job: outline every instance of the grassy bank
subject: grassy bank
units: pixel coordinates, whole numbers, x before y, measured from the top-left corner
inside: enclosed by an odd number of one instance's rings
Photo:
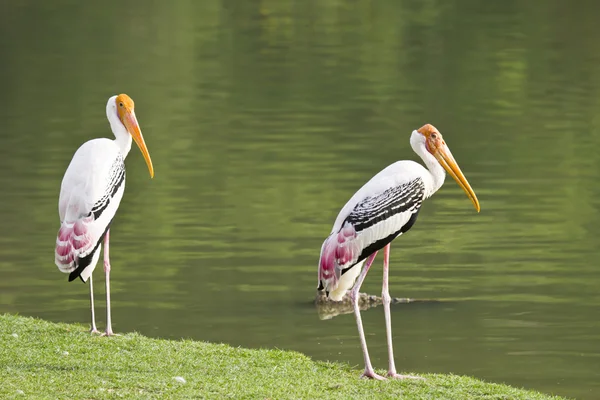
[[[93,399],[116,398],[235,398],[282,399],[293,398],[316,399],[334,398],[471,399],[543,399],[559,398],[497,384],[486,383],[472,378],[449,375],[423,375],[427,381],[389,381],[380,382],[358,379],[360,371],[343,364],[316,362],[300,353],[276,350],[249,350],[224,345],[184,340],[176,341],[152,339],[134,333],[110,338],[91,336],[84,325],[57,324],[35,319],[8,315],[0,315],[0,398],[78,398]]]

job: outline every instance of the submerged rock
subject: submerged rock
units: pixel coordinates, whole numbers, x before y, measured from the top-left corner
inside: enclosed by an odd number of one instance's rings
[[[326,297],[325,293],[322,291],[317,291],[314,301],[319,318],[322,320],[330,319],[338,315],[343,314],[353,313],[353,307],[348,291],[340,301],[334,301]],[[370,295],[366,293],[359,293],[359,297],[358,302],[360,310],[363,311],[377,306],[382,304],[382,299],[380,296]],[[411,303],[417,301],[417,300],[409,298],[401,298],[393,297],[390,304]]]

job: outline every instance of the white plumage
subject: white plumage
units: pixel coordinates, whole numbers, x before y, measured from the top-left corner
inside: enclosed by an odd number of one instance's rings
[[[357,191],[344,206],[338,214],[331,232],[338,230],[345,219],[354,209],[356,205],[367,199],[379,196],[389,189],[401,186],[419,179],[424,179],[426,185],[430,190],[433,186],[432,177],[430,173],[420,164],[413,161],[405,160],[398,161],[388,166],[374,176]],[[444,178],[442,177],[442,184]]]
[[[116,213],[124,193],[125,183],[125,166],[124,161],[131,148],[132,139],[136,141],[145,159],[152,177],[154,173],[151,160],[135,115],[133,99],[124,94],[109,98],[105,111],[116,140],[103,138],[91,140],[83,144],[75,153],[62,180],[59,202],[59,214],[61,226],[57,235],[55,251],[55,262],[60,271],[69,274],[69,282],[79,277],[83,282],[90,281],[90,294],[92,318],[92,332],[96,332],[93,298],[92,273],[99,259],[102,239],[105,243],[104,266],[106,277],[107,309],[107,325],[106,334],[111,335],[109,274],[110,268],[108,244],[110,224]]]
[[[351,294],[365,361],[365,376],[378,379],[383,378],[374,373],[368,355],[358,307],[358,292],[376,254],[380,249],[385,248],[384,271],[382,294],[384,304],[390,361],[389,376],[404,377],[397,374],[394,366],[391,342],[391,327],[389,310],[388,275],[388,264],[390,244],[395,238],[409,230],[415,222],[423,200],[434,194],[443,185],[446,169],[470,197],[479,212],[479,202],[437,129],[428,124],[413,132],[410,141],[412,149],[423,159],[427,168],[413,161],[399,161],[387,167],[372,178],[353,195],[338,214],[329,236],[322,245],[318,271],[318,290],[325,290],[330,299],[340,301],[347,291],[354,286]]]
[[[63,178],[59,201],[59,214],[61,222],[61,232],[71,232],[70,237],[64,238],[59,232],[55,254],[57,267],[63,272],[68,273],[75,271],[83,259],[95,250],[94,259],[79,273],[81,278],[85,283],[96,266],[101,249],[101,241],[118,208],[124,192],[125,184],[125,171],[122,152],[114,140],[102,138],[88,141],[77,150]],[[71,245],[71,254],[63,256],[59,252],[63,247]],[[75,225],[81,225],[81,229],[75,232]],[[72,244],[81,245],[76,247]]]

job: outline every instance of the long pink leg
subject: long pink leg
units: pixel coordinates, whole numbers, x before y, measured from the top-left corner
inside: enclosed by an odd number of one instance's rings
[[[104,335],[109,336],[114,335],[112,328],[111,320],[110,297],[110,271],[111,269],[109,257],[109,231],[108,229],[105,236],[104,245],[104,255],[103,259],[104,263],[104,269],[106,277],[106,310],[107,314],[106,329]]]
[[[394,360],[392,339],[391,316],[391,312],[390,308],[391,298],[389,294],[388,284],[389,266],[390,244],[387,244],[384,249],[383,283],[382,288],[382,299],[384,310],[386,330],[387,342],[389,358],[389,366],[387,376],[399,379],[424,379],[420,377],[409,375],[402,375],[397,373]]]
[[[364,377],[380,380],[384,380],[385,378],[375,373],[375,372],[372,366],[368,352],[366,341],[358,304],[359,290],[376,256],[377,252],[374,252],[367,260],[366,264],[363,268],[350,294],[353,304],[354,312],[358,329],[361,346],[363,353],[365,365],[365,369],[362,375]]]
[[[91,328],[90,333],[94,334],[99,332],[97,329],[95,321],[95,309],[94,305],[93,284],[92,277],[91,274],[89,278],[90,294],[90,298],[91,318]]]

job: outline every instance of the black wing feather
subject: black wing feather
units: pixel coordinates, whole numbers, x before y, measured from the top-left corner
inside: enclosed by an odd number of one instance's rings
[[[412,213],[418,212],[424,198],[425,187],[421,178],[417,179],[395,187],[389,188],[379,195],[366,198],[356,205],[345,221],[351,223],[356,231],[359,232],[368,228],[399,213],[410,211]]]

